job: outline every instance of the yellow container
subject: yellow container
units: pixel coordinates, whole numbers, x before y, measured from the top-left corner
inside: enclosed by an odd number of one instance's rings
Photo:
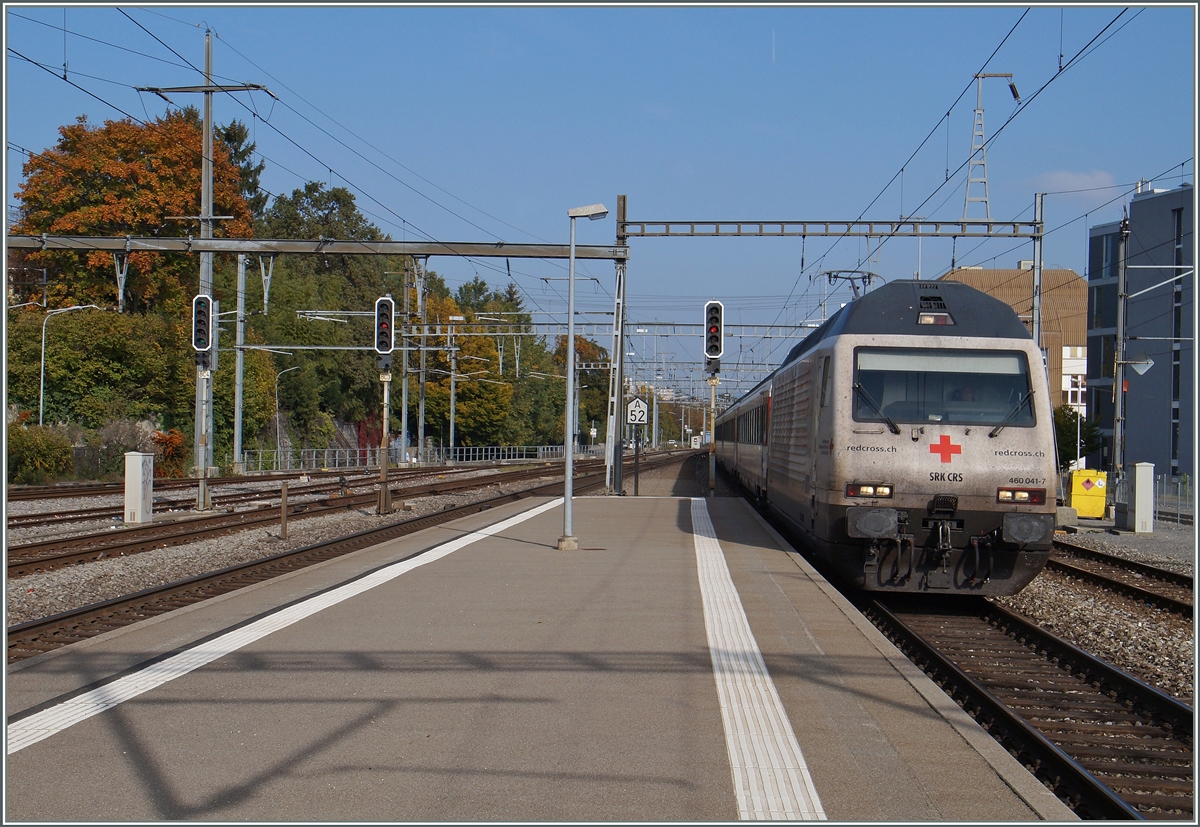
[[[1107,472],[1088,469],[1082,469],[1071,472],[1068,505],[1075,509],[1079,517],[1103,518],[1105,516]]]

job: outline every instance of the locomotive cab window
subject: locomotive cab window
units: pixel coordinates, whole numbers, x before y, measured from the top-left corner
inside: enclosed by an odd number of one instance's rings
[[[917,423],[940,422],[951,424],[991,426],[1006,423],[1008,427],[1032,427],[1035,422],[1028,363],[1024,352],[942,349],[858,348],[855,352],[855,389],[853,413],[855,421]]]

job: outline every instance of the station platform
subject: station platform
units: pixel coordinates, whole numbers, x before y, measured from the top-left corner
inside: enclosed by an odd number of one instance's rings
[[[7,672],[6,822],[237,821],[730,821],[767,818],[854,821],[1067,821],[1076,817],[886,640],[743,501],[731,498],[587,497],[572,502],[578,552],[556,549],[564,524],[561,500],[527,500],[383,544],[13,665]]]

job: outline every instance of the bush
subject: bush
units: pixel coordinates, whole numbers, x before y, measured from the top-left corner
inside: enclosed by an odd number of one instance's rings
[[[107,424],[91,434],[87,440],[87,447],[95,451],[96,465],[95,473],[99,478],[122,477],[125,471],[125,453],[132,451],[148,453],[154,451],[155,443],[153,438],[154,430],[147,424],[128,419],[118,419]]]
[[[9,424],[7,432],[7,447],[8,453],[7,480],[9,484],[49,484],[69,475],[73,472],[74,460],[72,446],[65,436],[53,429],[41,426],[24,427],[17,424]]]
[[[155,465],[155,477],[179,478],[183,477],[190,454],[183,435],[179,430],[173,428],[165,432],[154,431],[153,442],[156,454]]]

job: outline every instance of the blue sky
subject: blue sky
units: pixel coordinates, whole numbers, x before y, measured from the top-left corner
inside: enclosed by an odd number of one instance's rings
[[[14,206],[23,152],[54,146],[58,127],[86,113],[90,121],[163,115],[167,103],[133,86],[182,86],[202,82],[171,50],[202,67],[204,25],[214,30],[214,73],[220,80],[267,85],[281,101],[256,92],[215,98],[215,119],[249,122],[267,166],[261,184],[272,193],[288,193],[312,179],[352,188],[364,213],[394,238],[567,242],[569,207],[601,202],[611,209],[608,219],[578,225],[579,244],[613,243],[617,193],[628,195],[629,220],[823,220],[962,217],[978,72],[1011,72],[1026,105],[1019,110],[1002,79],[984,81],[985,128],[989,137],[1012,118],[988,149],[989,202],[993,219],[1031,219],[1035,191],[1047,192],[1044,263],[1085,272],[1087,226],[1118,219],[1131,183],[1146,177],[1162,189],[1193,181],[1195,143],[1196,11],[1190,6],[1118,7],[678,7],[126,6],[67,7],[55,6],[5,5],[6,205]],[[705,299],[723,299],[728,322],[791,323],[819,317],[825,270],[866,267],[862,240],[790,239],[633,239],[629,269],[630,321],[698,322]],[[532,307],[565,316],[564,269],[553,262],[512,261],[512,271]],[[953,251],[959,264],[1008,267],[1033,256],[1031,243],[961,241]],[[580,270],[579,305],[583,310],[612,311],[613,268],[593,261]],[[508,281],[503,261],[442,259],[430,263],[453,287],[478,274],[496,288]],[[868,266],[888,279],[910,278],[918,265],[915,241],[892,239]],[[932,278],[950,267],[951,243],[925,241],[921,250],[923,275]],[[698,357],[699,343],[660,340],[659,349],[677,359]],[[779,361],[787,345],[766,343],[753,354]],[[178,95],[176,104],[199,103],[199,95]],[[633,349],[653,352],[654,344],[634,340]]]

